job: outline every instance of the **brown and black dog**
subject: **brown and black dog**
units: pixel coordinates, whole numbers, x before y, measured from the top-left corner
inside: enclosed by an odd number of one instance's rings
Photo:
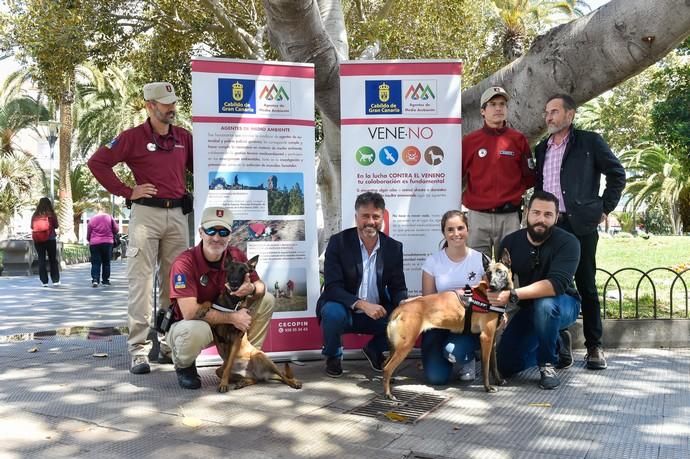
[[[455,333],[462,333],[465,327],[466,312],[471,306],[460,293],[452,291],[417,297],[400,304],[392,313],[387,328],[387,333],[390,345],[390,356],[383,368],[383,382],[385,397],[395,400],[391,392],[390,381],[395,370],[411,351],[419,335],[424,331],[435,328],[447,329]],[[483,381],[486,392],[496,392],[497,388],[490,384],[489,372],[490,368],[496,384],[501,385],[505,383],[498,373],[495,352],[495,337],[500,321],[500,313],[488,310],[471,314],[470,329],[471,333],[480,335]],[[510,270],[511,262],[509,252],[505,249],[500,262],[491,262],[485,257],[484,262],[485,276],[477,287],[473,288],[474,293],[486,298],[486,291],[509,290],[513,288],[512,274]]]
[[[276,378],[293,388],[298,389],[302,388],[302,383],[294,377],[289,364],[285,362],[285,372],[281,372],[273,361],[263,352],[257,349],[248,341],[246,333],[240,331],[231,324],[217,324],[211,326],[212,331],[219,354],[223,360],[223,364],[215,372],[221,380],[217,391],[224,393],[228,391],[232,373],[233,365],[236,361],[248,361],[245,375],[235,379],[235,390],[264,381]],[[251,311],[252,306],[261,302],[263,295],[252,297],[252,301],[249,305],[246,300],[231,294],[243,284],[246,275],[254,271],[258,262],[258,254],[246,263],[240,263],[227,258],[224,267],[226,274],[226,283],[222,294],[216,299],[215,303],[225,308],[235,310],[239,308],[247,308]],[[199,311],[198,317],[202,317],[210,307]]]

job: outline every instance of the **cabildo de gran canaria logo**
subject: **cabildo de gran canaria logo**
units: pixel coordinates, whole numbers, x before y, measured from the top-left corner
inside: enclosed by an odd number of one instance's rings
[[[371,115],[381,115],[402,114],[402,86],[400,80],[367,80],[365,83],[365,113]]]
[[[221,79],[218,80],[219,108],[219,113],[256,113],[255,92],[255,80],[233,79]]]

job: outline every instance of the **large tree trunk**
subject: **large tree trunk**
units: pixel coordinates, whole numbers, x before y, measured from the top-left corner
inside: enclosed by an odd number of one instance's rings
[[[341,225],[340,202],[340,139],[339,62],[348,58],[348,48],[344,20],[339,0],[264,0],[270,40],[273,47],[277,49],[282,59],[293,62],[309,62],[315,65],[316,78],[315,85],[315,99],[317,107],[323,119],[324,133],[324,141],[318,151],[317,166],[317,179],[324,225],[319,232],[319,252],[323,250],[328,237],[339,230]]]
[[[60,238],[62,242],[66,242],[73,243],[77,241],[74,229],[74,225],[73,206],[70,177],[71,165],[71,150],[73,123],[72,111],[73,101],[73,91],[69,88],[63,95],[59,103],[59,107],[61,127],[59,134],[59,182],[58,191],[59,201],[58,220],[60,232]]]
[[[479,97],[488,86],[501,85],[511,94],[509,119],[512,125],[534,142],[546,130],[542,115],[546,99],[554,93],[569,93],[579,105],[593,98],[643,70],[659,60],[690,34],[690,0],[614,0],[588,15],[553,29],[537,39],[525,55],[462,93],[463,134],[481,127],[482,121],[479,112]],[[335,130],[339,125],[339,61],[347,56],[345,32],[339,1],[333,0],[297,0],[264,0],[271,40],[283,60],[314,63],[316,67],[316,101],[321,114],[331,121]],[[325,227],[321,243],[340,227],[340,158],[339,143],[327,141],[329,146],[319,151],[319,182]]]

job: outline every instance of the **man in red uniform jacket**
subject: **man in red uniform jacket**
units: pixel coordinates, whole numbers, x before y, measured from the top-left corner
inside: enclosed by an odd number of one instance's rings
[[[132,202],[129,225],[128,264],[127,274],[129,287],[128,304],[128,324],[129,328],[128,349],[131,357],[130,372],[134,374],[150,373],[148,355],[152,344],[148,337],[150,318],[152,314],[152,291],[154,270],[158,264],[161,289],[159,305],[169,305],[169,287],[168,282],[171,263],[179,253],[189,247],[188,221],[182,207],[186,193],[184,172],[193,170],[192,162],[193,154],[191,133],[172,124],[175,119],[177,98],[172,85],[163,81],[144,85],[143,92],[149,117],[144,123],[121,133],[108,144],[98,149],[88,161],[88,166],[96,179],[111,193],[127,198]],[[132,189],[118,178],[113,169],[115,165],[122,162],[128,165],[137,183]],[[167,345],[161,342],[161,354],[158,362],[171,362]]]
[[[482,95],[480,101],[481,107],[480,111],[485,122],[483,127],[466,135],[462,142],[462,180],[464,189],[462,197],[462,204],[469,209],[468,216],[469,237],[467,242],[469,246],[491,257],[497,249],[504,236],[520,228],[519,210],[524,192],[534,185],[535,178],[529,145],[524,135],[518,131],[507,126],[506,119],[509,95],[502,87],[490,87]]]

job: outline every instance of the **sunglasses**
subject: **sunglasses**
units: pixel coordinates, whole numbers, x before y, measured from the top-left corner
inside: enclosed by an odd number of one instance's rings
[[[217,234],[221,237],[228,237],[230,234],[230,230],[223,228],[218,229],[216,228],[204,228],[202,229],[205,234],[209,236],[213,236]]]
[[[532,248],[530,251],[530,269],[534,269],[540,266],[540,255],[539,248]]]

